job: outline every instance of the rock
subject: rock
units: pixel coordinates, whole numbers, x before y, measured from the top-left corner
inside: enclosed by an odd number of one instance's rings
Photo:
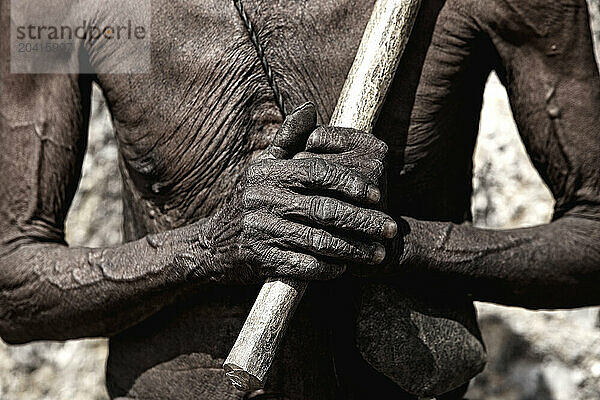
[[[586,308],[572,311],[548,312],[541,311],[535,312],[518,308],[504,307],[487,304],[478,304],[480,326],[488,349],[489,361],[484,372],[474,379],[467,395],[470,400],[600,400],[600,330],[594,324],[597,312],[597,308]]]
[[[472,206],[473,222],[476,227],[503,228],[521,226],[529,226],[549,221],[552,215],[554,202],[550,192],[529,160],[515,124],[508,103],[506,91],[494,73],[488,81],[484,97],[480,128],[474,158],[474,170]]]
[[[110,115],[99,89],[95,86],[92,104],[92,112],[89,131],[88,145],[82,168],[82,176],[77,193],[73,201],[66,223],[66,240],[70,245],[96,247],[119,244],[122,239],[122,214],[121,181],[117,163],[117,145],[114,137]]]

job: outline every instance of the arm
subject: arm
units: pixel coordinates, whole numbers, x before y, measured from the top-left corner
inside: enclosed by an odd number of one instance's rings
[[[197,244],[202,242],[204,221],[181,230],[163,233],[120,246],[98,249],[68,247],[64,240],[64,221],[78,183],[85,148],[90,104],[91,78],[83,76],[50,74],[46,75],[11,74],[9,64],[9,2],[2,0],[1,5],[0,60],[0,203],[0,336],[9,343],[21,343],[38,339],[66,339],[87,336],[111,335],[140,321],[173,300],[177,293],[193,284],[208,281],[215,276],[214,263],[207,249]],[[55,5],[55,12],[66,12],[66,3]],[[186,262],[185,254],[194,254],[195,264]],[[186,279],[193,272],[195,279]]]
[[[447,293],[456,291],[469,294],[475,300],[532,308],[564,308],[596,305],[600,303],[598,288],[600,281],[600,221],[590,218],[567,215],[549,224],[536,227],[501,231],[479,229],[466,225],[458,225],[453,223],[429,222],[406,218],[406,225],[410,231],[405,237],[404,253],[399,263],[412,271],[421,279],[425,278]]]
[[[19,343],[40,339],[66,339],[87,336],[108,336],[134,325],[173,301],[182,291],[201,290],[203,284],[256,283],[270,276],[293,277],[297,279],[325,279],[337,276],[344,270],[343,262],[356,259],[366,263],[380,263],[386,254],[379,241],[395,234],[395,223],[383,213],[365,207],[379,201],[379,192],[375,185],[348,168],[325,160],[290,159],[316,128],[316,113],[313,106],[305,105],[288,117],[269,148],[274,158],[261,160],[249,166],[227,205],[213,215],[176,230],[161,232],[124,245],[97,249],[68,247],[63,238],[64,221],[79,179],[89,110],[90,80],[81,76],[65,75],[17,75],[9,73],[8,1],[3,0],[0,77],[0,167],[4,172],[0,177],[0,226],[0,336],[8,342]],[[385,155],[385,145],[371,141],[377,165]]]
[[[177,255],[192,252],[201,258],[201,253],[194,245],[192,232],[177,231],[161,234],[117,247],[101,249],[69,248],[64,241],[63,222],[76,189],[84,150],[89,108],[90,81],[82,77],[62,75],[8,75],[8,66],[3,62],[0,89],[0,168],[3,172],[0,177],[0,335],[8,342],[24,342],[36,339],[65,339],[84,336],[109,335],[136,323],[169,302],[185,281],[186,270]],[[7,35],[3,35],[3,50]]]
[[[68,247],[63,238],[63,223],[79,179],[89,108],[90,81],[81,77],[62,75],[13,75],[8,73],[8,65],[3,61],[0,79],[0,166],[3,172],[0,177],[0,236],[0,336],[11,344],[40,339],[66,339],[87,336],[107,336],[133,325],[173,301],[179,293],[210,283],[257,282],[268,276],[291,276],[304,279],[332,278],[343,271],[343,266],[332,261],[357,258],[367,262],[379,262],[383,257],[381,246],[368,241],[349,240],[339,232],[346,230],[368,237],[381,238],[384,223],[393,223],[383,213],[355,207],[340,200],[306,194],[321,189],[363,204],[378,200],[378,190],[353,172],[324,162],[263,160],[249,168],[244,185],[227,206],[214,215],[177,230],[163,232],[120,246],[98,249]],[[283,147],[272,146],[272,150],[281,150],[303,129],[303,141],[315,127],[316,115],[312,107],[306,106],[279,131]],[[2,54],[7,54],[7,35],[2,35]],[[332,235],[318,226],[331,227],[336,232]]]
[[[447,222],[432,222],[409,218],[405,218],[403,241],[398,261],[410,274],[436,282],[446,291],[453,290],[471,294],[473,299],[534,308],[560,308],[600,304],[600,122],[600,81],[593,54],[585,1],[533,2],[510,0],[506,1],[486,2],[448,1],[437,24],[444,21],[444,16],[454,22],[453,27],[437,25],[433,45],[428,54],[417,97],[411,129],[422,129],[418,122],[436,119],[444,112],[443,97],[458,91],[450,85],[459,81],[468,57],[458,56],[474,43],[485,41],[494,52],[472,53],[474,58],[496,54],[492,64],[507,87],[516,121],[532,161],[554,194],[556,206],[553,222],[538,227],[500,231],[485,230]]]

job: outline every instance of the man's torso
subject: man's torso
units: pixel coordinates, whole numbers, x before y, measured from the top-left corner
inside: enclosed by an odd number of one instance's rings
[[[185,225],[214,213],[228,198],[246,166],[260,150],[264,149],[283,120],[256,51],[232,1],[215,0],[192,2],[152,1],[152,72],[138,75],[98,75],[98,80],[110,106],[117,135],[124,186],[125,236],[127,240]],[[208,287],[198,294],[184,295],[179,301],[142,323],[112,338],[106,376],[111,395],[147,398],[238,398],[243,395],[229,385],[220,368],[259,288]],[[316,104],[320,124],[328,122],[371,11],[373,1],[295,1],[283,2],[247,0],[244,4],[277,80],[288,111],[308,100]],[[397,399],[402,391],[367,365],[354,349],[354,298],[335,302],[335,293],[351,293],[353,283],[344,281],[333,284],[314,284],[305,297],[271,375],[270,384],[291,397],[316,399],[349,398],[347,390],[361,396],[348,380],[346,371],[364,371],[370,384],[375,384]],[[406,121],[407,115],[395,115],[405,97],[391,94],[377,132],[390,144],[390,171],[405,172],[405,163],[413,168],[400,180],[418,182],[415,163],[395,155],[402,153],[406,138],[394,131],[399,119]],[[388,204],[393,216],[411,207],[405,193],[389,188]],[[439,202],[438,218],[457,220],[468,206],[468,201],[450,208]],[[443,187],[429,175],[417,198],[429,193],[433,199],[443,199]],[[90,60],[100,60],[114,49],[109,46],[99,49],[89,48]],[[98,10],[97,19],[109,19],[115,10]],[[459,177],[467,187],[470,177],[468,172]],[[468,190],[458,198],[468,199]]]

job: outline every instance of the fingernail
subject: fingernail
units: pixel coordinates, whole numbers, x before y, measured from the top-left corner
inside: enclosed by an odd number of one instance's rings
[[[373,258],[373,263],[378,264],[382,262],[384,260],[386,253],[385,249],[381,244],[377,243]]]
[[[320,135],[317,130],[314,130],[310,135],[307,141],[306,146],[307,151],[309,151],[315,147],[318,147],[318,143],[320,142]]]
[[[372,203],[378,203],[380,199],[381,195],[379,189],[373,185],[369,185],[367,189],[367,200]]]
[[[388,220],[384,223],[383,228],[383,237],[387,239],[390,239],[396,236],[397,232],[397,225],[395,221],[391,220]]]
[[[294,113],[310,107],[311,108],[315,108],[315,104],[309,101],[310,102],[306,102],[296,108],[293,112]]]
[[[315,117],[310,119],[312,123],[313,118],[314,120],[313,126],[314,125],[316,124],[316,113],[314,104],[311,102],[307,102],[297,107],[292,113],[288,115],[288,117],[293,115],[298,116],[301,114],[306,114],[311,117]]]

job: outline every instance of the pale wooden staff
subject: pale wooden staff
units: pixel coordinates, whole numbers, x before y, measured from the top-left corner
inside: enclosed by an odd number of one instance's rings
[[[371,132],[390,85],[407,42],[419,8],[421,0],[377,0],[359,47],[357,54],[342,91],[330,122],[331,126],[348,127]],[[242,390],[256,390],[263,386],[265,376],[272,363],[274,355],[290,320],[307,286],[307,282],[284,279],[269,279],[263,286],[232,349],[223,366],[234,386]]]

